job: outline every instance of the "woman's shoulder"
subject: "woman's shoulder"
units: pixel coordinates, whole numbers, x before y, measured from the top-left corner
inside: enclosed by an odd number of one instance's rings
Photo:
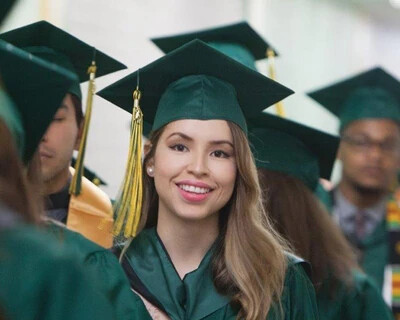
[[[310,280],[309,275],[311,269],[309,264],[302,259],[292,254],[286,253],[287,261],[287,266],[283,291],[281,298],[281,302],[286,320],[293,319],[308,319],[306,320],[318,319],[318,313],[314,288]]]
[[[312,271],[310,263],[309,263],[303,259],[291,253],[286,253],[285,256],[286,254],[287,265],[286,278],[292,274],[297,274],[298,270],[302,270],[307,276],[310,280]]]

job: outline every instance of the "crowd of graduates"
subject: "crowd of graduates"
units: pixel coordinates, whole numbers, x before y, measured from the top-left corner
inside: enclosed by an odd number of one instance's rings
[[[333,135],[264,111],[292,94],[292,90],[257,71],[255,61],[274,57],[276,51],[245,22],[152,40],[166,55],[95,93],[95,79],[125,68],[124,64],[49,22],[41,21],[0,34],[0,320],[33,319],[163,319],[186,320],[236,319],[301,320],[373,320],[400,319],[400,193],[397,189],[400,166],[400,81],[378,66],[308,93],[310,97],[337,116],[340,122],[339,135]],[[111,199],[97,186],[106,183],[84,166],[84,161],[94,94],[132,114],[125,173],[117,199]],[[341,181],[332,188],[327,188],[336,158],[342,161]],[[0,23],[14,3],[8,0],[0,3]],[[84,113],[80,83],[87,81],[89,85]]]

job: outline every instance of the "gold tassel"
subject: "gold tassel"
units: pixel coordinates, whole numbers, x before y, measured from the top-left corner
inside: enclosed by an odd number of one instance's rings
[[[273,50],[269,48],[268,48],[266,53],[267,59],[268,57],[269,76],[272,80],[276,80],[275,61],[275,54]],[[275,106],[276,108],[277,114],[282,117],[285,117],[285,113],[283,104],[282,102],[278,102]]]
[[[82,178],[84,170],[84,159],[89,128],[92,110],[93,99],[95,92],[95,77],[97,69],[94,59],[88,69],[89,78],[89,82],[87,100],[86,111],[84,121],[82,136],[79,148],[75,166],[75,172],[69,189],[69,193],[77,197],[81,192],[81,188]]]
[[[141,94],[138,86],[133,93],[133,98],[134,102],[132,116],[130,141],[128,157],[128,161],[126,167],[123,186],[122,187],[117,201],[114,206],[114,211],[117,218],[115,223],[113,232],[116,237],[121,234],[122,228],[124,231],[124,238],[130,238],[136,236],[141,214],[143,189],[142,182],[142,144],[143,122],[143,115],[139,105]]]

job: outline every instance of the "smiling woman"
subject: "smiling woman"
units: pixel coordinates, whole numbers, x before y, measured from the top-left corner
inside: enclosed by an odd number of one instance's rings
[[[145,147],[145,158],[143,164],[143,197],[139,199],[142,206],[137,237],[129,240],[122,251],[121,260],[134,291],[138,292],[153,318],[194,319],[316,319],[315,296],[300,261],[285,254],[285,247],[263,214],[260,191],[254,162],[247,138],[247,128],[244,116],[282,99],[292,92],[288,89],[231,59],[198,40],[185,45],[140,70],[140,89],[143,93],[144,118],[154,126],[149,142]],[[127,99],[137,85],[138,73],[134,73],[103,90],[98,94],[132,112]],[[128,220],[135,219],[128,214]]]

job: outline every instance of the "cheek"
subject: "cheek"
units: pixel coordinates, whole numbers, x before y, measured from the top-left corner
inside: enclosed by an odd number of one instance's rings
[[[233,190],[235,183],[236,179],[237,171],[236,163],[233,161],[220,162],[220,163],[216,161],[216,163],[211,163],[210,166],[210,170],[212,173],[212,175],[216,182],[227,189],[230,193],[231,191],[228,190]]]
[[[170,178],[180,173],[184,169],[186,162],[184,154],[175,155],[165,148],[159,148],[156,153],[154,157],[154,176],[155,182],[157,185],[157,180],[161,180],[163,178]]]

